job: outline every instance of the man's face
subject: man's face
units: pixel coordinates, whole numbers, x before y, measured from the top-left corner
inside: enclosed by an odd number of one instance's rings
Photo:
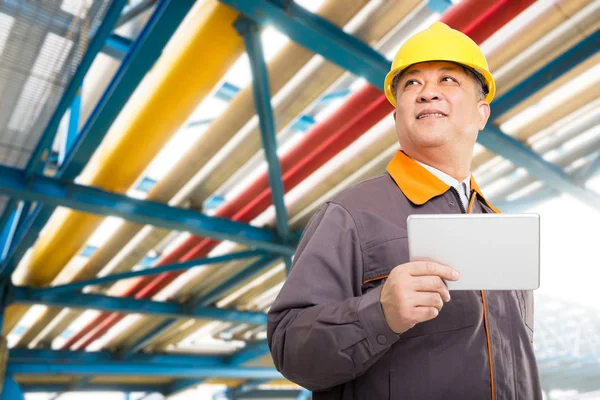
[[[460,66],[447,62],[424,62],[408,67],[398,82],[396,89],[397,106],[395,118],[397,135],[402,148],[408,151],[421,152],[437,148],[442,148],[453,151],[471,152],[476,141],[478,131],[484,128],[490,113],[489,104],[480,99],[474,78]]]

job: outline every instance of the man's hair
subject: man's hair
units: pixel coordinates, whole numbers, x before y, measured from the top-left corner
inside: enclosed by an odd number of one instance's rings
[[[489,92],[485,79],[479,72],[472,68],[466,66],[462,64],[456,64],[461,67],[474,82],[477,93],[478,101],[484,100],[486,96]],[[391,88],[395,98],[397,94],[397,88],[398,84],[408,67],[396,75],[392,81],[392,86]]]

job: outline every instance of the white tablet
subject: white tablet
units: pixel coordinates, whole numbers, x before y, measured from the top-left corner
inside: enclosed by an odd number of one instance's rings
[[[540,276],[540,233],[539,214],[449,214],[447,215],[410,215],[407,220],[409,252],[411,261],[419,259],[430,259],[457,269],[461,274],[459,281],[446,281],[449,290],[530,290],[539,288]]]

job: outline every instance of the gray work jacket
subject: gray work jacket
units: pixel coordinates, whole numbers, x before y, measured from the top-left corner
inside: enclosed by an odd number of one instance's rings
[[[387,168],[388,174],[365,181],[347,189],[325,204],[310,221],[299,244],[291,273],[268,314],[268,340],[275,366],[288,379],[313,391],[314,400],[351,399],[355,400],[388,399],[399,400],[506,399],[541,400],[542,396],[533,348],[533,296],[531,291],[453,291],[451,301],[445,304],[437,318],[417,325],[399,336],[386,323],[380,303],[382,283],[393,268],[409,261],[406,221],[410,214],[448,214],[466,212],[456,192],[402,152],[398,152]],[[475,181],[471,179],[469,213],[491,213],[496,211],[483,197]]]

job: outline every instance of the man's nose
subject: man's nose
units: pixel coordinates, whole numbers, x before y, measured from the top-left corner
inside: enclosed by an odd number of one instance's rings
[[[441,94],[438,88],[434,84],[426,83],[422,88],[416,101],[420,103],[425,103],[433,101],[440,100],[441,98]]]

